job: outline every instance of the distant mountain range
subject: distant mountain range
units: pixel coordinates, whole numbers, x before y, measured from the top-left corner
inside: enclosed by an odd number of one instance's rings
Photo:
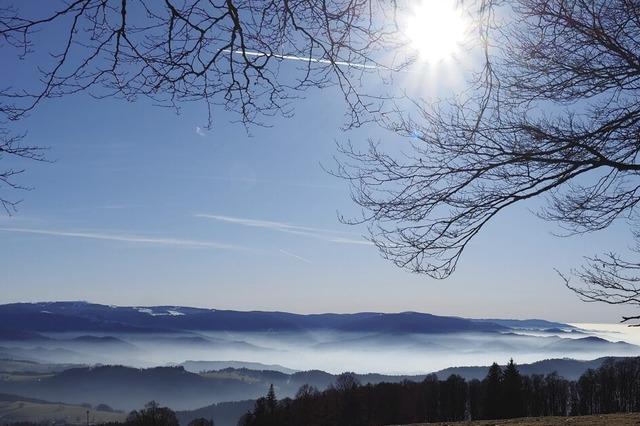
[[[323,389],[336,381],[335,372],[350,370],[378,372],[356,375],[361,383],[371,383],[425,380],[425,374],[392,375],[379,372],[423,372],[451,365],[480,365],[494,360],[560,358],[599,358],[592,361],[577,361],[573,359],[550,359],[520,366],[522,374],[547,374],[555,371],[569,379],[576,379],[589,368],[597,368],[609,356],[640,355],[640,347],[621,341],[611,341],[567,324],[537,319],[473,319],[413,312],[392,313],[316,314],[303,315],[284,312],[240,311],[208,309],[175,306],[123,307],[77,302],[0,304],[0,394],[0,417],[9,413],[17,419],[29,419],[24,407],[45,411],[54,410],[56,405],[46,401],[59,401],[67,419],[82,413],[83,403],[96,407],[101,404],[126,411],[141,407],[151,399],[180,411],[178,415],[184,423],[195,417],[215,417],[221,426],[230,425],[274,384],[278,397],[292,397],[304,383]],[[434,372],[441,380],[454,373],[470,379],[486,377],[488,366],[461,367],[456,366]],[[123,414],[93,409],[96,418],[115,418]]]
[[[501,326],[513,329],[532,330],[536,329],[539,330],[572,330],[576,327],[567,324],[561,323],[538,319],[527,319],[523,320],[509,319],[476,319],[472,321],[497,324]]]
[[[466,364],[512,356],[521,359],[538,359],[559,357],[592,358],[604,356],[628,356],[640,354],[640,347],[626,343],[606,340],[567,324],[537,319],[473,319],[412,312],[393,313],[315,314],[304,315],[283,312],[239,311],[208,309],[174,306],[122,307],[79,302],[44,302],[0,305],[0,358],[64,364],[117,364],[142,367],[162,365],[178,365],[188,359],[195,361],[190,365],[184,364],[190,372],[222,368],[222,365],[195,365],[218,359],[250,360],[264,362],[267,369],[290,373],[275,364],[289,364],[301,370],[319,368],[335,372],[344,369],[365,371],[411,373],[448,366],[451,355],[456,353],[456,362]],[[404,356],[404,363],[388,362],[395,356]],[[225,366],[237,368],[259,366],[235,364]],[[360,360],[358,366],[352,366],[352,360]]]
[[[60,332],[165,333],[179,331],[296,332],[311,330],[329,330],[343,332],[412,333],[435,334],[469,332],[502,332],[514,329],[552,329],[567,331],[574,329],[571,325],[540,320],[482,320],[443,316],[415,312],[387,313],[366,312],[351,314],[315,314],[305,315],[282,312],[240,311],[208,309],[175,306],[123,307],[103,305],[84,302],[45,302],[41,303],[20,303],[0,305],[0,340],[19,340],[45,338],[35,333]]]
[[[557,341],[546,346],[546,349],[553,352],[572,352],[579,351],[583,348],[588,347],[592,350],[597,350],[600,348],[606,348],[606,350],[616,351],[627,351],[638,347],[637,346],[621,341],[612,342],[595,336],[590,336],[574,339],[565,339]]]
[[[262,371],[266,370],[279,372],[287,374],[292,374],[297,372],[297,370],[292,369],[276,364],[265,364],[257,362],[235,361],[198,361],[188,360],[178,365],[184,367],[187,371],[195,373],[206,371],[220,370],[228,368],[243,369]]]

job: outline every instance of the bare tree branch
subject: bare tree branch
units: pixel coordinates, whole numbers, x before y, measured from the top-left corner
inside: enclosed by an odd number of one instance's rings
[[[12,135],[6,128],[0,127],[0,161],[7,157],[17,157],[30,160],[39,161],[46,161],[43,153],[44,149],[42,147],[30,146],[22,144],[25,135]],[[0,170],[0,205],[7,214],[13,214],[19,201],[13,200],[2,194],[8,189],[20,189],[25,190],[30,189],[16,183],[15,178],[23,172],[23,169],[8,168],[10,169]]]
[[[131,101],[141,97],[149,98],[159,105],[179,109],[181,102],[203,102],[208,112],[208,127],[212,125],[215,108],[219,107],[237,113],[238,120],[246,126],[266,125],[265,118],[277,115],[290,116],[293,112],[292,101],[298,98],[308,89],[335,86],[342,92],[347,108],[347,126],[357,126],[371,119],[370,115],[378,110],[383,99],[362,92],[362,77],[367,74],[391,73],[403,64],[381,64],[386,51],[400,45],[395,22],[395,0],[264,0],[59,0],[33,5],[18,2],[15,7],[0,5],[0,51],[3,58],[30,58],[38,64],[37,79],[18,87],[0,87],[0,121],[15,122],[33,111],[45,100],[87,91],[94,98],[116,97]],[[4,186],[15,187],[11,179],[22,170],[7,170],[3,176]],[[8,154],[20,141],[7,136],[4,144]],[[5,199],[1,202],[6,211],[12,210],[16,205]],[[21,151],[24,156],[39,153],[34,147]]]
[[[569,234],[598,231],[619,219],[632,219],[640,198],[640,135],[640,59],[640,4],[626,0],[499,0],[479,2],[477,9],[479,39],[485,54],[482,68],[469,79],[466,89],[454,98],[427,102],[414,100],[414,114],[402,107],[380,119],[384,126],[411,141],[401,155],[383,151],[380,144],[371,142],[368,149],[357,149],[349,144],[342,145],[336,174],[351,181],[353,200],[363,208],[364,218],[344,221],[369,223],[371,238],[385,257],[402,267],[437,278],[447,278],[454,270],[466,246],[498,213],[524,200],[543,197],[549,201],[539,216],[560,223]],[[610,276],[610,280],[622,280],[622,276]]]
[[[0,40],[4,42],[4,50],[24,57],[42,48],[33,36],[50,31],[66,31],[59,45],[50,51],[52,61],[40,71],[41,87],[4,88],[0,93],[3,114],[10,120],[20,119],[44,100],[88,90],[96,97],[117,96],[129,100],[144,95],[163,105],[175,107],[182,101],[203,101],[209,109],[209,125],[212,119],[212,108],[217,104],[237,113],[244,124],[264,124],[261,119],[276,114],[291,115],[290,101],[308,88],[336,85],[342,90],[354,126],[361,123],[371,107],[375,109],[375,98],[360,93],[359,80],[364,73],[384,71],[388,67],[379,62],[381,52],[397,44],[394,25],[385,17],[395,8],[393,1],[375,0],[338,0],[329,2],[306,0],[263,1],[249,0],[189,0],[185,1],[111,0],[76,0],[64,3],[50,2],[38,11],[39,17],[29,17],[18,8],[0,8]],[[286,58],[304,59],[292,62]]]

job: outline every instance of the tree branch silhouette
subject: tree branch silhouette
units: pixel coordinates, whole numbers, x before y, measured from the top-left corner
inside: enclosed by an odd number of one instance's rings
[[[469,242],[503,211],[525,200],[543,198],[548,202],[537,214],[562,226],[569,235],[603,230],[619,219],[637,224],[636,207],[640,199],[639,160],[640,136],[640,4],[623,0],[498,0],[481,2],[479,10],[479,38],[484,49],[483,67],[468,80],[465,90],[459,96],[429,102],[413,100],[413,112],[400,108],[380,120],[387,128],[411,141],[401,155],[386,151],[380,143],[371,142],[366,150],[342,143],[336,174],[350,180],[354,201],[364,209],[362,219],[345,218],[346,223],[368,223],[372,239],[385,257],[399,266],[437,278],[450,277]],[[602,276],[603,269],[587,269],[577,275],[604,293],[581,292],[603,300],[621,289],[609,283],[630,284],[623,271],[635,270],[637,262],[623,262],[609,256],[607,262],[619,272]],[[600,258],[594,258],[591,267],[602,263]],[[633,302],[635,295],[617,300]]]
[[[208,112],[208,127],[212,125],[216,107],[237,113],[236,118],[247,127],[267,125],[266,119],[275,115],[290,116],[293,112],[292,102],[310,88],[338,87],[347,106],[347,126],[357,126],[370,119],[369,115],[377,110],[380,99],[361,92],[363,74],[392,72],[379,61],[381,53],[396,45],[394,16],[395,0],[337,0],[328,2],[309,0],[258,1],[252,0],[73,0],[37,5],[0,6],[0,48],[4,58],[33,58],[37,52],[37,79],[17,87],[0,87],[0,119],[8,123],[18,121],[34,110],[45,100],[85,92],[97,98],[115,97],[130,101],[144,97],[159,105],[177,109],[184,102],[203,102]],[[16,171],[8,171],[6,184]]]
[[[0,161],[6,157],[17,157],[30,160],[39,161],[46,161],[43,154],[44,148],[35,146],[23,145],[24,134],[18,135],[11,134],[6,128],[0,126]],[[29,189],[16,183],[15,178],[19,175],[24,172],[24,169],[9,168],[0,171],[0,189],[20,189],[24,190]],[[16,207],[19,202],[2,195],[0,195],[0,205],[7,214],[11,214],[16,211]]]
[[[277,114],[291,114],[290,101],[307,88],[338,85],[349,107],[355,125],[371,103],[359,90],[358,81],[362,74],[383,68],[374,55],[391,44],[390,23],[380,19],[392,2],[365,0],[342,0],[327,2],[304,0],[267,1],[239,0],[206,1],[202,0],[150,2],[146,0],[76,0],[52,10],[44,9],[40,18],[23,16],[19,8],[0,8],[0,39],[23,58],[42,47],[35,34],[52,29],[65,35],[50,51],[51,63],[40,71],[40,88],[6,88],[0,92],[4,115],[13,120],[21,118],[44,100],[88,90],[97,97],[116,96],[129,100],[144,95],[165,106],[176,107],[181,101],[203,101],[209,109],[209,125],[213,116],[211,108],[218,104],[237,113],[244,124],[263,124],[260,119]],[[285,77],[280,69],[288,57],[303,59]]]

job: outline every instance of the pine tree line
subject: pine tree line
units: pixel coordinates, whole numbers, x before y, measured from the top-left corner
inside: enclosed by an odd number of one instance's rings
[[[272,385],[266,397],[257,400],[254,411],[247,414],[240,419],[238,426],[369,426],[426,422],[549,416],[568,416],[640,411],[640,357],[620,360],[608,360],[598,369],[586,371],[577,381],[566,380],[556,373],[526,376],[520,374],[512,359],[504,369],[494,362],[483,380],[467,380],[457,375],[452,375],[444,381],[431,374],[421,382],[386,383],[361,385],[352,373],[345,373],[339,376],[335,384],[322,392],[309,385],[302,386],[293,400],[289,398],[278,401]]]

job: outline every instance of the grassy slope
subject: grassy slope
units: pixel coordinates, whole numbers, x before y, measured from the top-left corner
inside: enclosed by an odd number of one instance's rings
[[[19,401],[0,401],[0,423],[17,422],[27,421],[37,423],[44,420],[63,420],[69,424],[86,424],[86,415],[87,409],[81,406],[63,404],[43,403]],[[114,421],[123,421],[127,414],[100,411],[89,409],[89,419],[92,424]]]
[[[599,426],[606,425],[627,426],[640,424],[640,413],[634,413],[630,414],[619,414],[567,417],[552,417],[526,418],[506,420],[482,420],[466,422],[456,422],[428,423],[429,426],[499,426],[505,425],[508,426],[558,426],[562,425],[583,426]],[[425,426],[428,424],[414,424],[409,426]]]

